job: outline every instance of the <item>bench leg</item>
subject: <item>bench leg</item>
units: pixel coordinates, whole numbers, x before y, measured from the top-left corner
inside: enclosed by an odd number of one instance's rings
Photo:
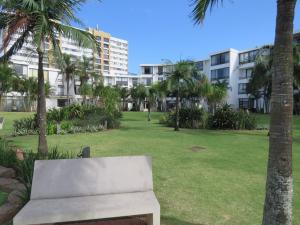
[[[148,214],[147,217],[147,225],[160,225],[160,213],[158,212],[159,213]]]

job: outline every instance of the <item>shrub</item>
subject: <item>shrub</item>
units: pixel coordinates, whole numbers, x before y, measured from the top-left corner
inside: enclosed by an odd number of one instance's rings
[[[222,107],[217,109],[215,113],[215,114],[209,116],[208,121],[208,128],[211,129],[233,129],[231,130],[247,129],[251,130],[256,128],[256,120],[254,117],[243,111],[237,111],[233,109],[230,105],[226,104]]]
[[[204,109],[192,108],[191,109],[187,108],[181,108],[179,112],[179,123],[181,128],[185,128],[196,129],[203,128],[206,126],[206,122],[207,114]],[[174,127],[176,118],[175,111],[172,111],[168,113],[161,116],[159,120],[159,123],[167,126]]]
[[[75,133],[84,132],[95,132],[103,130],[105,125],[110,129],[119,128],[120,124],[121,112],[117,111],[117,110],[111,113],[108,112],[102,108],[97,107],[93,105],[83,105],[83,106],[74,104],[74,105],[67,106],[60,109],[52,109],[47,112],[47,135],[59,134]],[[38,134],[38,129],[36,115],[34,117],[26,118],[19,120],[14,121],[14,135],[18,136],[25,135]]]
[[[15,120],[13,124],[14,131],[14,135],[18,135],[19,136],[31,134],[36,134],[38,130],[37,119],[37,117],[35,116],[33,117],[24,118],[17,120]]]
[[[8,141],[4,139],[0,139],[0,164],[1,166],[14,168],[15,167],[17,163],[17,159],[16,154],[8,145]]]

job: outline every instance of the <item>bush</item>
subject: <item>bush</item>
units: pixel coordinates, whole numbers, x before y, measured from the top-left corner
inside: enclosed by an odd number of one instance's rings
[[[207,114],[204,109],[192,108],[191,109],[187,108],[181,108],[179,112],[179,123],[181,128],[185,128],[194,129],[204,128],[206,126],[206,122]],[[175,126],[175,124],[176,116],[175,111],[172,111],[168,113],[163,115],[159,118],[159,123],[171,127]]]
[[[120,124],[120,119],[122,115],[120,111],[115,111],[112,113],[108,113],[102,108],[97,107],[93,105],[83,105],[83,106],[74,104],[74,105],[67,106],[60,109],[52,109],[47,112],[47,135],[59,134],[75,133],[84,132],[97,132],[103,130],[105,125],[107,125],[107,129],[119,128]],[[38,133],[38,129],[36,115],[34,117],[26,118],[14,121],[14,135],[16,136],[36,134]]]
[[[254,117],[243,111],[237,111],[233,109],[230,105],[226,104],[222,107],[217,109],[214,115],[210,115],[208,119],[208,128],[211,129],[228,129],[235,130],[246,129],[250,130],[255,129],[257,125],[255,117]]]
[[[14,168],[15,167],[17,163],[17,159],[16,154],[8,145],[8,141],[4,139],[0,139],[0,165],[6,167]]]

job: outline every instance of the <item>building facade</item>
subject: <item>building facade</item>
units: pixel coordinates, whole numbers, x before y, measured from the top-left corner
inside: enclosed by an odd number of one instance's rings
[[[56,37],[60,42],[60,46],[63,53],[70,55],[72,61],[81,61],[84,56],[90,59],[91,66],[96,73],[103,76],[103,81],[105,85],[118,85],[129,88],[133,86],[132,81],[136,76],[134,75],[128,74],[128,41],[111,36],[109,33],[95,29],[90,28],[86,30],[94,35],[100,47],[100,51],[96,53],[93,49],[81,48],[72,40],[58,35]],[[47,108],[59,107],[64,105],[66,103],[67,99],[66,81],[63,74],[57,65],[51,50],[51,43],[46,41],[44,44],[45,49],[44,62],[44,71],[45,81],[49,83],[52,88],[51,96],[47,100]],[[19,76],[23,78],[33,77],[37,78],[38,70],[38,56],[33,45],[32,46],[30,38],[19,51],[9,59],[12,67]],[[82,100],[79,91],[80,82],[78,78],[76,78],[70,81],[70,89],[69,93],[73,102]],[[7,93],[7,100],[4,107],[8,110],[12,108],[18,101],[18,93]],[[20,34],[18,34],[13,39],[9,45],[1,54],[8,50]],[[5,31],[0,31],[0,44],[1,46],[5,35]]]
[[[232,48],[210,54],[209,57],[203,60],[196,60],[195,62],[198,69],[205,74],[212,83],[226,81],[228,85],[228,92],[226,102],[236,108],[246,109],[267,110],[265,105],[263,99],[255,100],[247,93],[247,85],[251,77],[257,55],[262,51],[262,47],[258,47],[251,49],[240,51]],[[143,84],[150,85],[165,79],[172,65],[160,64],[140,64],[140,74],[139,76]],[[296,32],[294,35],[294,40],[296,44],[300,44],[300,32]],[[265,49],[263,54],[268,54],[270,53],[268,49]]]

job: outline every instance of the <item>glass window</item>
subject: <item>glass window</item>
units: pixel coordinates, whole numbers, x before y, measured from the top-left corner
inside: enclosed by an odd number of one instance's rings
[[[137,86],[138,84],[138,78],[133,78],[132,81],[133,86]]]
[[[158,66],[158,75],[162,75],[163,73],[163,66]]]
[[[104,38],[104,42],[109,42],[109,38]]]
[[[258,54],[258,50],[255,50],[251,51],[243,53],[240,54],[239,57],[240,64],[250,63],[255,61]]]
[[[116,79],[116,85],[123,86],[128,86],[128,78],[118,77]]]
[[[152,73],[153,69],[154,68],[150,67],[146,66],[148,67],[144,67],[144,74],[152,74],[153,72]]]
[[[247,94],[247,83],[240,83],[238,86],[238,94]]]
[[[227,53],[223,53],[211,56],[211,64],[212,66],[217,65],[228,63],[229,63],[229,52],[225,52]]]
[[[57,88],[57,94],[61,96],[64,95],[64,85],[58,85]]]
[[[27,66],[26,66],[19,64],[13,64],[13,68],[16,74],[20,76],[26,76],[27,74]]]
[[[224,79],[228,79],[229,77],[229,68],[227,67],[225,68],[218,69],[214,70],[211,70],[211,81],[219,80]]]
[[[196,66],[198,70],[203,71],[204,67],[204,62],[202,61],[198,61],[200,62],[196,62]]]
[[[253,70],[251,69],[244,69],[246,70],[242,70],[239,76],[239,79],[246,79],[251,78]]]

